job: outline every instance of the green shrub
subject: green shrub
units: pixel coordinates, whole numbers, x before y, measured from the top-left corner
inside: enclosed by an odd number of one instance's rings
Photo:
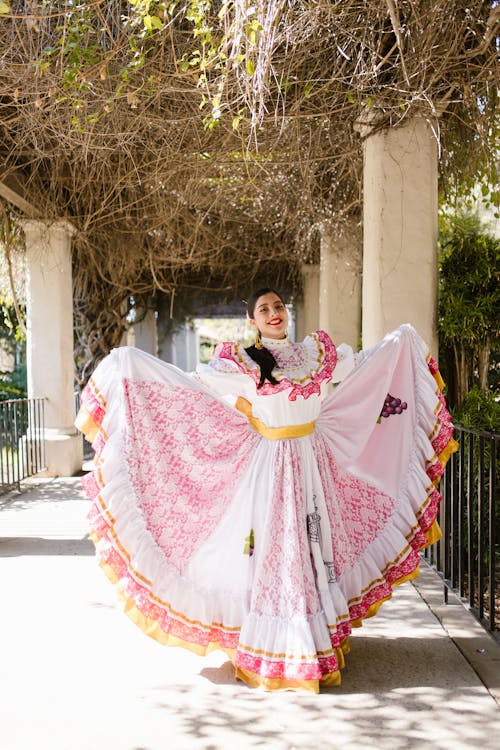
[[[461,407],[453,410],[453,419],[455,423],[472,428],[495,432],[500,432],[500,402],[492,391],[482,391],[478,385],[474,385],[468,393]]]

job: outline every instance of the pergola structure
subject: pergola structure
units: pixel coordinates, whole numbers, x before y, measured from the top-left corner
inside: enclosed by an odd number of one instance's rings
[[[131,296],[139,310],[151,311],[162,294],[175,316],[178,301],[209,288],[228,299],[261,278],[296,289],[299,334],[322,325],[337,339],[368,346],[399,322],[413,322],[436,352],[436,254],[438,179],[445,190],[455,179],[472,180],[479,174],[490,178],[494,163],[498,7],[496,2],[428,0],[322,1],[260,0],[149,2],[145,1],[42,2],[0,2],[0,123],[2,127],[0,193],[24,228],[28,267],[28,362],[30,395],[47,397],[49,468],[53,473],[71,473],[79,463],[79,442],[73,432],[73,334],[77,331],[80,362],[94,363],[121,340]]]

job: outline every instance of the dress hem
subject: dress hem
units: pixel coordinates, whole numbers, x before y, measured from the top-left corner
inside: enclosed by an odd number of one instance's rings
[[[103,425],[108,405],[92,379],[82,395],[82,406],[75,423],[96,450],[95,471],[83,479],[84,489],[92,503],[89,519],[100,565],[110,580],[116,585],[127,615],[146,634],[165,645],[183,647],[201,656],[213,650],[221,650],[229,656],[236,670],[236,676],[250,686],[258,686],[268,690],[302,690],[317,693],[321,686],[340,684],[340,671],[344,665],[344,655],[349,649],[348,638],[352,628],[361,626],[364,620],[374,616],[384,601],[391,599],[393,587],[418,576],[420,559],[418,552],[438,540],[441,534],[436,518],[441,497],[436,489],[447,461],[458,446],[452,437],[451,418],[438,392],[432,432],[425,433],[435,452],[427,462],[426,473],[432,484],[426,488],[426,498],[415,513],[416,524],[411,527],[406,537],[407,546],[381,568],[380,578],[366,578],[362,588],[351,598],[346,598],[348,609],[336,618],[336,622],[328,627],[332,647],[329,652],[316,652],[317,662],[309,662],[313,655],[303,657],[306,661],[296,668],[291,655],[279,653],[256,657],[248,653],[239,641],[241,627],[233,613],[233,626],[213,621],[209,625],[201,619],[192,619],[155,594],[154,576],[147,576],[132,567],[130,555],[115,529],[115,519],[108,507],[108,498],[114,498],[116,492],[126,492],[126,478],[110,488],[102,470],[108,437]],[[426,363],[440,389],[442,382],[439,371],[431,359]],[[256,672],[247,668],[248,664],[255,665]],[[236,606],[236,615],[242,614]]]

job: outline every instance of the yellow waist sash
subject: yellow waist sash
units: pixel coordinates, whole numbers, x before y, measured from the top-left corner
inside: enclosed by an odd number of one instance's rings
[[[250,402],[246,399],[242,397],[238,397],[235,406],[239,411],[245,415],[252,426],[260,435],[268,439],[276,440],[292,438],[296,438],[308,435],[314,432],[316,421],[304,424],[279,427],[270,427],[266,425],[252,414],[252,408]]]

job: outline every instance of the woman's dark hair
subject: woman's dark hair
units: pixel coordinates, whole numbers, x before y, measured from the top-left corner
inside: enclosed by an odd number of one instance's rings
[[[265,347],[258,349],[253,345],[244,349],[253,361],[259,365],[260,371],[260,380],[258,386],[259,389],[263,386],[266,380],[273,384],[279,383],[272,374],[272,370],[276,367],[277,363],[272,353]],[[248,317],[253,319],[256,304],[258,299],[262,296],[271,293],[276,294],[285,305],[285,302],[281,294],[276,290],[272,288],[261,288],[252,293],[249,297],[246,303]]]

